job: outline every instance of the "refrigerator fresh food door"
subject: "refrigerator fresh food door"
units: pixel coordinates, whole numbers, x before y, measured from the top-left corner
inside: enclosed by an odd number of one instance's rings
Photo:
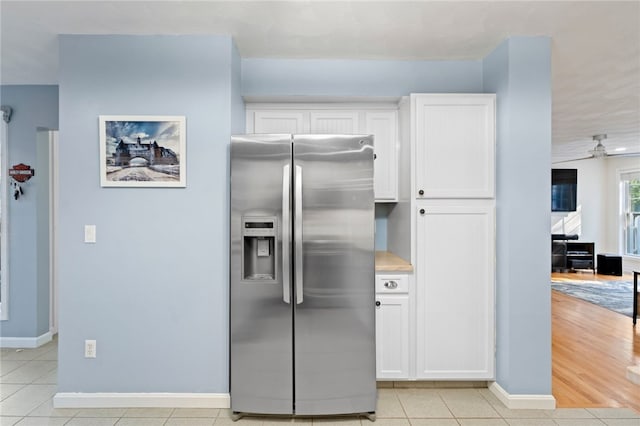
[[[375,358],[374,234],[373,153],[373,137],[348,135],[294,135],[294,249],[295,303],[294,313],[295,413],[299,415],[317,415],[374,412],[376,401]]]
[[[230,290],[230,377],[231,409],[236,412],[275,414],[293,414],[293,348],[290,247],[292,234],[290,209],[291,193],[291,135],[247,135],[232,137],[231,146]]]

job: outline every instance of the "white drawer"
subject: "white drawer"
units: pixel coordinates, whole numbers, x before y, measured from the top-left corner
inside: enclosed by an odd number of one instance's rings
[[[376,278],[376,287],[375,289],[376,293],[408,293],[408,277],[401,275],[377,275]]]

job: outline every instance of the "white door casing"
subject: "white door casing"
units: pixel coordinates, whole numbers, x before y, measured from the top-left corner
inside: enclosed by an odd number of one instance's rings
[[[9,320],[9,287],[10,283],[8,265],[8,255],[9,251],[8,242],[8,224],[9,220],[8,207],[8,191],[9,183],[7,178],[8,174],[8,124],[2,119],[0,119],[0,172],[2,175],[0,178],[0,320]]]

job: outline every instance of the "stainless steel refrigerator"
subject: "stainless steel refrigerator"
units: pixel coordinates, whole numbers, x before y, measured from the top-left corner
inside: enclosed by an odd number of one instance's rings
[[[278,135],[234,135],[231,142],[230,316],[230,377],[231,409],[235,414],[248,413],[302,415],[325,415],[375,412],[376,400],[375,362],[374,237],[373,137],[353,135]]]

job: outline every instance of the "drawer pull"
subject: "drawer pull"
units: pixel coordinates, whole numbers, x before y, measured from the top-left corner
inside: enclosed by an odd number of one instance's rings
[[[398,287],[398,283],[395,281],[388,281],[384,283],[384,287],[388,289],[395,289]]]
[[[381,306],[381,302],[380,301],[376,301],[375,303],[376,307],[380,307]]]

